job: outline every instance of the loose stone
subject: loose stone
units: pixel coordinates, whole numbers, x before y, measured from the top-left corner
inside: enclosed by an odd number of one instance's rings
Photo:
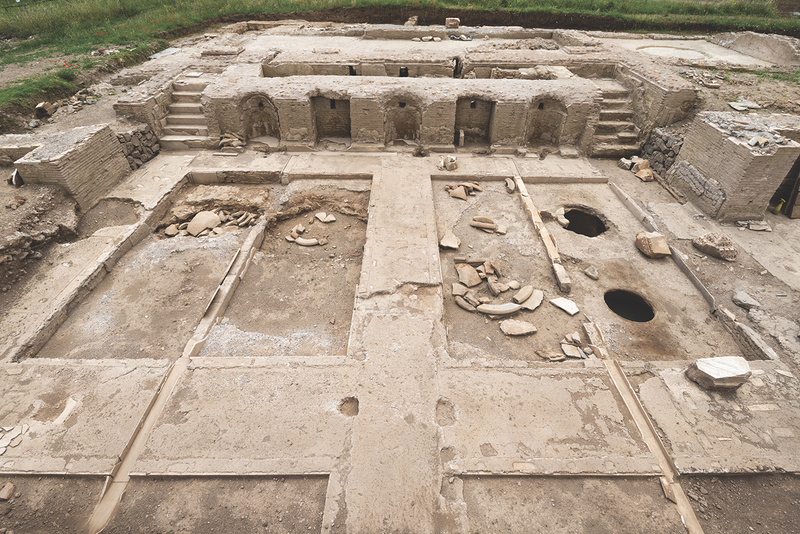
[[[637,248],[644,254],[649,257],[654,259],[661,258],[671,255],[671,253],[665,237],[661,234],[656,232],[648,232],[642,231],[637,234],[635,242]]]
[[[460,282],[468,287],[473,287],[481,283],[482,280],[475,268],[467,264],[458,264],[456,267]]]
[[[534,325],[528,322],[516,320],[505,320],[500,323],[501,330],[505,335],[512,336],[524,336],[533,334],[537,332],[537,330]]]
[[[593,280],[598,280],[599,278],[599,273],[596,267],[592,266],[589,266],[584,272],[584,274],[588,277]]]
[[[562,297],[554,299],[550,299],[550,303],[557,307],[561,309],[570,315],[573,316],[579,312],[577,305],[572,301]]]
[[[748,310],[761,307],[761,304],[745,292],[739,291],[733,295],[732,300],[736,305],[740,307]]]
[[[735,389],[744,384],[751,374],[748,362],[743,357],[727,357],[704,358],[694,361],[686,370],[686,376],[704,388],[714,390],[720,389],[725,390]]]

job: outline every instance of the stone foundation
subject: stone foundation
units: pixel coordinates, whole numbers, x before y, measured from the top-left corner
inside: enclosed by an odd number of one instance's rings
[[[124,176],[131,170],[117,137],[108,125],[96,125],[89,127],[79,127],[68,131],[44,145],[37,148],[16,161],[16,165],[25,181],[29,183],[55,184],[64,187],[75,199],[83,211],[90,209]]]
[[[652,131],[648,142],[643,146],[642,157],[649,161],[651,169],[663,179],[675,162],[684,141],[685,135],[679,135],[664,128],[656,128]]]
[[[159,153],[161,149],[158,139],[149,125],[143,125],[135,129],[125,132],[117,132],[116,134],[131,170],[136,170]]]

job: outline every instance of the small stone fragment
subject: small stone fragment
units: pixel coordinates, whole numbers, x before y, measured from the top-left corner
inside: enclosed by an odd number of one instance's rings
[[[665,237],[661,234],[656,232],[649,232],[641,231],[636,236],[635,245],[642,253],[651,258],[662,258],[671,255],[671,253]]]
[[[633,163],[632,172],[637,173],[645,169],[649,169],[650,165],[648,160],[636,157],[631,158]]]
[[[456,267],[460,282],[468,287],[473,287],[481,283],[482,280],[475,268],[467,264],[458,264]]]
[[[737,250],[733,242],[726,235],[716,232],[710,232],[692,240],[693,246],[702,252],[711,256],[728,261],[735,261],[737,254]]]
[[[450,190],[449,193],[450,197],[457,198],[463,200],[467,200],[467,194],[466,189],[462,186],[460,186]]]
[[[7,482],[0,491],[0,500],[5,501],[11,499],[14,494],[15,488],[14,484],[10,482]]]
[[[728,356],[724,357],[704,358],[696,360],[686,369],[686,377],[697,383],[705,389],[718,390],[729,390],[739,388],[752,374],[747,360],[741,357]]]
[[[221,224],[221,220],[217,214],[210,211],[201,211],[195,215],[187,227],[188,232],[193,236],[197,236],[205,230],[210,230]]]
[[[475,216],[474,218],[473,216],[473,221],[481,223],[485,223],[494,225],[495,223],[491,218],[483,216]]]
[[[304,233],[307,229],[300,223],[299,223],[292,229],[292,233],[295,233],[299,235]]]
[[[570,315],[573,316],[579,312],[577,305],[572,301],[562,297],[558,297],[560,298],[551,299],[550,303],[557,307],[561,309]]]
[[[758,308],[761,306],[759,302],[754,299],[748,294],[742,291],[739,291],[733,295],[732,300],[736,305],[742,308],[749,310],[754,308]]]
[[[598,280],[599,278],[599,273],[596,267],[592,266],[589,266],[584,272],[584,274],[588,277],[593,280]]]
[[[644,182],[650,182],[654,181],[654,174],[652,169],[647,168],[639,171],[635,173],[638,178]]]
[[[631,170],[633,163],[630,159],[627,159],[623,157],[618,162],[618,167],[623,169],[626,170]]]
[[[562,354],[554,351],[548,350],[539,350],[535,352],[542,358],[551,362],[565,361],[566,357]]]
[[[452,17],[450,18],[446,18],[445,21],[445,27],[450,29],[459,28],[460,24],[460,20],[461,19]]]
[[[316,219],[320,221],[321,222],[325,222],[325,218],[327,217],[327,213],[325,212],[319,212],[315,214]]]
[[[164,234],[170,237],[174,237],[174,236],[178,235],[179,231],[178,226],[175,224],[171,224],[164,230]]]
[[[458,249],[462,241],[448,228],[445,232],[444,236],[440,242],[440,246],[443,248],[452,249]]]
[[[582,357],[579,348],[571,344],[561,344],[561,348],[564,353],[567,357],[573,358],[582,359]]]
[[[553,264],[553,268],[560,291],[567,293],[571,292],[571,281],[567,273],[565,268],[560,264]]]
[[[324,237],[318,240],[318,244],[323,246],[328,244],[328,239]]]
[[[507,282],[508,287],[513,290],[519,290],[521,286],[519,282],[515,280],[510,280],[512,281]]]
[[[487,284],[489,289],[493,296],[497,297],[500,293],[502,293],[500,286],[500,284],[495,280],[497,279],[491,279],[487,278]]]
[[[537,332],[537,329],[531,323],[523,321],[509,319],[501,322],[500,325],[501,331],[508,336],[524,336],[533,334]]]
[[[497,225],[495,232],[500,235],[506,235],[507,233],[507,227],[504,225]]]
[[[322,222],[327,223],[331,223],[336,221],[336,217],[333,214],[329,213],[330,214],[327,214]]]

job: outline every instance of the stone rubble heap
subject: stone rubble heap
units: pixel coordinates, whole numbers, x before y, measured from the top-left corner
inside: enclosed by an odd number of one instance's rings
[[[725,79],[722,74],[705,71],[701,71],[699,72],[693,69],[686,70],[679,70],[678,73],[683,77],[692,82],[705,87],[712,88],[718,88],[722,85],[718,81]]]
[[[705,120],[730,136],[738,139],[750,146],[752,150],[762,155],[775,153],[778,145],[787,145],[790,140],[778,133],[782,130],[793,130],[798,128],[797,120],[777,119],[773,116],[763,115],[747,115],[746,119],[733,116],[729,113],[719,112],[709,112],[704,115]]]
[[[653,172],[663,179],[668,171],[676,161],[685,137],[685,131],[677,131],[664,128],[654,128],[647,143],[643,146],[642,156],[647,159]]]
[[[209,235],[219,235],[225,232],[228,227],[247,227],[257,223],[258,214],[242,210],[231,211],[218,208],[213,210],[204,210],[192,215],[190,220],[168,225],[164,230],[164,235],[171,237],[179,236],[184,237],[188,236],[201,237]]]

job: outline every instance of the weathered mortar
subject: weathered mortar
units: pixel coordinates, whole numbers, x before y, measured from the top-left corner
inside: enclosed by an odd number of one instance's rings
[[[75,199],[83,211],[90,209],[124,176],[131,170],[117,137],[107,124],[86,127],[80,127],[70,130],[17,160],[16,164],[26,182],[54,184],[64,187]]]

